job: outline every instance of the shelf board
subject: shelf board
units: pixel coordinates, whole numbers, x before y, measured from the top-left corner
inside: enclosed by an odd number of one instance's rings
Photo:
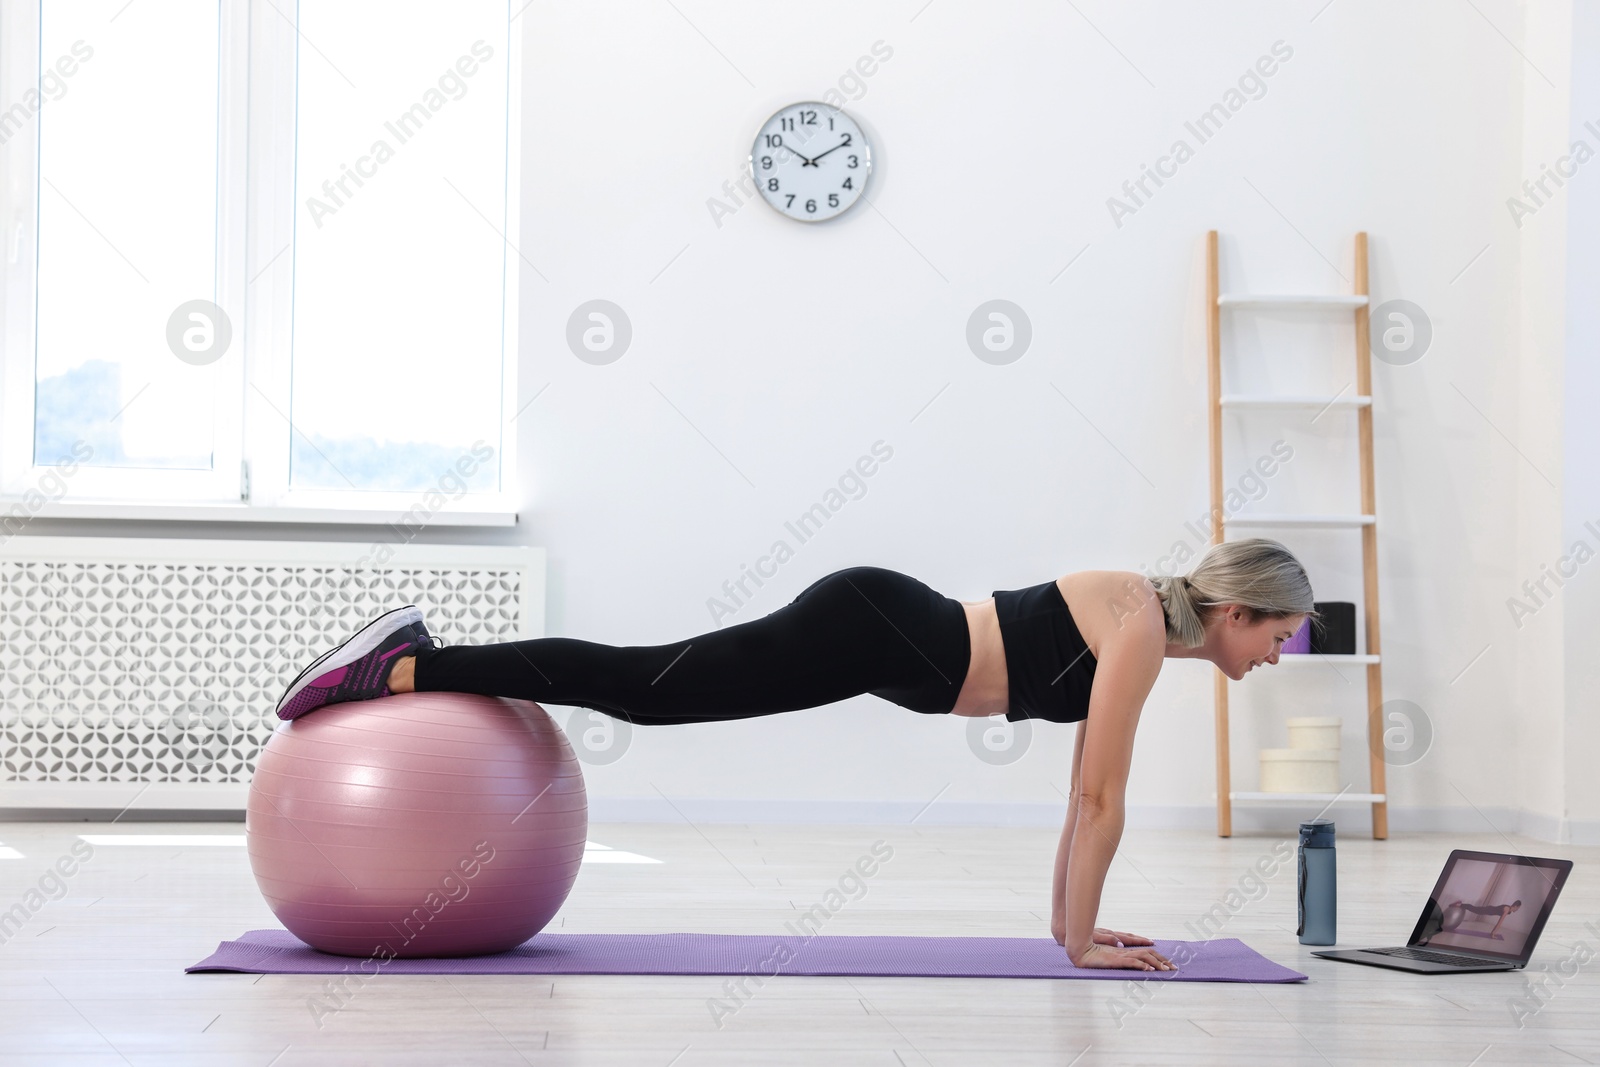
[[[1218,296],[1218,305],[1222,307],[1262,307],[1355,308],[1367,305],[1370,299],[1365,295],[1313,294],[1265,294],[1225,293]]]
[[[1291,793],[1234,791],[1229,793],[1229,800],[1236,802],[1297,802],[1320,803],[1369,803],[1386,802],[1386,794],[1376,793]]]
[[[1372,406],[1372,396],[1332,396],[1253,394],[1225,394],[1218,399],[1223,407],[1254,408],[1300,407],[1328,407],[1359,408]]]
[[[1347,514],[1320,514],[1259,513],[1225,516],[1223,520],[1226,526],[1265,526],[1350,527],[1366,526],[1375,524],[1375,515]]]
[[[1349,654],[1280,653],[1279,665],[1292,664],[1299,666],[1326,664],[1350,664],[1363,665],[1380,663],[1380,657],[1376,655]]]

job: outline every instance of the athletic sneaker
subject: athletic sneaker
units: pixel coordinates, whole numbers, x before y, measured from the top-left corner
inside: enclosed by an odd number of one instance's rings
[[[334,647],[322,653],[299,672],[289,684],[289,690],[297,690],[302,679],[322,673],[319,669],[332,657],[340,653],[355,637],[342,644]],[[422,621],[421,611],[412,604],[406,607],[384,615],[397,614],[396,623],[405,618],[415,619],[411,624],[422,639],[437,640],[430,638]],[[286,692],[285,697],[280,700],[280,704],[291,695]]]
[[[427,643],[431,644],[436,648],[442,647],[445,643],[443,639],[429,633],[423,622],[419,620],[411,625],[422,643]]]
[[[292,681],[277,704],[276,713],[280,719],[290,720],[328,704],[371,699],[389,695],[385,681],[395,658],[414,653],[426,634],[420,610],[413,604],[383,613],[340,645],[321,655]]]

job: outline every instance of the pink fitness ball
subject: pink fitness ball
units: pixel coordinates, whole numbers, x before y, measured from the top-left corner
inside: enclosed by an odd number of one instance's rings
[[[579,764],[562,730],[540,706],[527,701],[427,691],[328,706],[277,727],[259,757],[248,799],[246,833],[251,868],[270,908],[288,930],[321,952],[358,957],[455,957],[494,953],[516,947],[543,929],[562,906],[580,871],[587,831],[586,792]]]

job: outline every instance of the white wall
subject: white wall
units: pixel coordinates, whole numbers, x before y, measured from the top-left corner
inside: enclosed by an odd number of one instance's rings
[[[1594,560],[1600,557],[1600,482],[1596,479],[1600,431],[1593,414],[1600,401],[1600,371],[1594,357],[1600,331],[1594,297],[1600,274],[1594,238],[1600,218],[1600,56],[1600,3],[1529,5],[1523,42],[1531,73],[1524,78],[1522,162],[1525,177],[1534,178],[1560,163],[1568,175],[1532,216],[1522,218],[1518,385],[1521,448],[1526,455],[1517,484],[1517,558],[1524,578],[1544,582],[1537,613],[1509,633],[1519,660],[1513,703],[1520,727],[1517,748],[1523,829],[1548,839],[1591,842],[1600,837],[1600,786],[1589,764],[1600,740],[1594,695],[1600,685],[1600,663],[1592,652],[1600,626],[1600,589],[1596,586]]]
[[[672,642],[714,628],[707,604],[880,439],[894,457],[731,621],[760,617],[830,570],[858,563],[894,567],[968,600],[1086,568],[1151,569],[1207,510],[1203,236],[1219,229],[1226,290],[1348,292],[1353,233],[1370,233],[1373,300],[1411,299],[1432,318],[1432,350],[1409,367],[1373,361],[1385,695],[1421,705],[1437,735],[1426,758],[1389,772],[1392,826],[1478,830],[1559,820],[1568,802],[1557,739],[1570,727],[1561,643],[1593,641],[1564,607],[1515,628],[1505,602],[1561,552],[1564,201],[1516,226],[1505,204],[1567,129],[1570,52],[1561,5],[1362,0],[1210,3],[812,3],[802,10],[692,1],[565,2],[526,7],[522,256],[522,399],[543,392],[520,419],[524,510],[517,530],[431,535],[540,544],[551,555],[549,633],[623,644]],[[968,751],[965,720],[917,715],[865,696],[832,707],[753,721],[637,730],[624,759],[586,769],[596,817],[911,818],[926,820],[1055,820],[1063,808],[1073,728],[1040,722],[1024,759],[991,767]],[[871,200],[826,226],[798,225],[753,202],[718,220],[708,206],[739,173],[757,127],[781,105],[827,93],[879,42],[892,49],[848,107],[875,138]],[[1130,821],[1211,827],[1214,785],[1210,667],[1169,662],[1143,714],[1129,793]],[[1254,508],[1349,511],[1357,506],[1353,417],[1229,416],[1229,484],[1281,438],[1296,451]],[[1285,745],[1284,717],[1325,712],[1345,715],[1344,769],[1366,788],[1362,674],[1258,671],[1233,689],[1235,788],[1254,787],[1256,748]],[[1333,392],[1351,382],[1351,329],[1270,315],[1226,320],[1229,389]],[[968,314],[992,297],[1021,304],[1034,326],[1032,349],[1008,367],[979,362],[963,340]],[[563,342],[568,315],[594,297],[616,301],[632,319],[632,348],[607,367],[580,362]],[[1280,532],[1308,564],[1320,599],[1360,599],[1358,535]],[[1280,40],[1293,54],[1206,144],[1185,129]],[[1195,156],[1118,226],[1106,202],[1182,137]],[[1292,829],[1298,810],[1261,817],[1239,810],[1236,825]],[[1341,830],[1363,832],[1366,811],[1338,808]],[[1593,195],[1600,162],[1581,173]]]
[[[1592,553],[1600,547],[1600,453],[1600,422],[1593,416],[1600,404],[1600,312],[1595,298],[1600,289],[1600,252],[1594,239],[1600,232],[1600,158],[1598,154],[1570,184],[1568,224],[1562,426],[1564,431],[1562,544],[1570,547],[1580,538]],[[1563,770],[1567,786],[1564,816],[1571,824],[1573,838],[1585,835],[1600,818],[1600,777],[1594,775],[1590,760],[1600,748],[1600,720],[1596,715],[1600,685],[1600,658],[1594,655],[1595,636],[1600,633],[1600,590],[1592,554],[1574,579],[1565,588],[1565,720],[1562,741]],[[1600,3],[1588,0],[1573,6],[1570,143],[1581,141],[1600,153]]]
[[[1561,319],[1518,284],[1533,224],[1560,240],[1559,207],[1516,226],[1505,204],[1529,169],[1523,129],[1566,103],[1529,66],[1563,68],[1558,31],[1517,52],[1526,12],[1519,4],[1385,3],[1315,4],[812,4],[801,19],[723,4],[542,4],[529,8],[524,252],[547,278],[526,280],[524,397],[550,385],[525,417],[526,537],[552,552],[551,632],[619,643],[663,643],[712,628],[706,603],[879,438],[895,456],[734,620],[764,615],[828,570],[861,562],[896,567],[964,599],[1082,569],[1150,567],[1206,508],[1202,237],[1221,231],[1225,289],[1348,292],[1353,232],[1369,231],[1374,300],[1404,297],[1427,309],[1435,331],[1431,352],[1410,367],[1374,362],[1386,697],[1413,700],[1433,719],[1436,746],[1419,764],[1389,771],[1396,827],[1534,807],[1558,811],[1561,787],[1533,771],[1552,754],[1527,736],[1562,718],[1558,689],[1524,700],[1557,613],[1515,630],[1504,602],[1559,542],[1522,528],[1550,495],[1523,452],[1560,485],[1559,424],[1546,403],[1559,382],[1530,376],[1517,351]],[[626,759],[588,772],[597,803],[620,797],[926,803],[930,820],[964,802],[1060,803],[1072,730],[1041,723],[1021,763],[990,768],[968,753],[961,721],[924,718],[864,696],[828,709],[756,721],[638,731]],[[781,104],[822,94],[880,40],[894,50],[849,108],[877,139],[871,201],[826,227],[799,226],[752,202],[717,222],[706,204],[738,173],[756,127]],[[1209,667],[1170,662],[1144,712],[1129,799],[1135,810],[1208,824],[1213,781]],[[1296,450],[1259,506],[1281,511],[1354,508],[1356,454],[1339,416],[1229,418],[1230,483],[1280,437]],[[1284,744],[1283,717],[1329,710],[1347,715],[1345,766],[1365,787],[1362,680],[1282,671],[1235,687],[1235,785],[1253,784],[1255,747]],[[1226,323],[1233,388],[1337,390],[1350,380],[1350,330],[1256,318]],[[631,350],[605,368],[579,362],[561,342],[567,315],[595,296],[621,304],[635,327]],[[967,315],[996,296],[1020,303],[1034,324],[1032,350],[1005,368],[980,363],[963,343]],[[1310,565],[1321,598],[1360,598],[1359,547],[1353,533],[1283,534]],[[1280,40],[1294,52],[1212,140],[1200,146],[1184,128]],[[1118,227],[1105,201],[1182,136],[1196,155]]]
[[[1522,215],[1515,231],[1521,268],[1516,303],[1518,334],[1517,358],[1509,363],[1516,375],[1506,386],[1517,396],[1515,440],[1521,450],[1507,494],[1516,527],[1515,563],[1506,594],[1537,611],[1507,625],[1509,610],[1493,612],[1498,643],[1512,648],[1516,665],[1508,707],[1519,727],[1514,748],[1520,774],[1508,779],[1519,784],[1521,807],[1534,814],[1529,828],[1557,838],[1566,802],[1567,781],[1560,754],[1566,738],[1564,644],[1572,588],[1558,589],[1549,578],[1570,541],[1562,536],[1563,488],[1567,483],[1562,454],[1561,398],[1564,374],[1565,263],[1571,189],[1558,189],[1531,215]],[[1572,12],[1571,4],[1534,5],[1527,13],[1523,42],[1537,57],[1524,64],[1521,149],[1517,176],[1505,194],[1527,204],[1533,197],[1519,185],[1542,177],[1566,150],[1572,109],[1570,105]],[[1544,590],[1522,591],[1522,583],[1544,580]]]

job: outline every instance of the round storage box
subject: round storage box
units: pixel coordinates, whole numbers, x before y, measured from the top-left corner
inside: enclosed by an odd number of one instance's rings
[[[1264,749],[1260,751],[1260,791],[1284,793],[1335,793],[1339,791],[1338,776],[1339,749],[1290,748],[1286,749]]]
[[[1287,719],[1287,727],[1289,747],[1293,749],[1339,749],[1342,719],[1337,716],[1315,717],[1292,717]]]

